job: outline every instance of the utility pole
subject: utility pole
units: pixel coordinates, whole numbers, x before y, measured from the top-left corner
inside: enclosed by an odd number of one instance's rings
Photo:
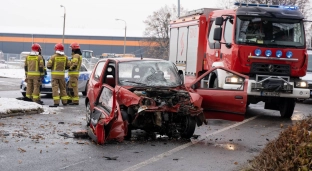
[[[178,0],[178,8],[177,6],[178,10],[178,19],[180,16],[180,0]]]
[[[65,27],[66,14],[66,10],[65,6],[61,5],[60,6],[64,8],[64,15],[63,26],[63,30],[62,43],[64,47],[64,41]]]
[[[125,20],[121,19],[115,19],[118,21],[119,20],[124,22],[125,24],[125,30],[124,43],[124,56],[125,58],[126,48],[126,36],[127,24]]]

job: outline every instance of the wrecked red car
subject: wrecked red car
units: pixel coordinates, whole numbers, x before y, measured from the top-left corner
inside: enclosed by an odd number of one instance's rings
[[[218,118],[223,116],[213,116],[218,113],[223,114],[228,114],[228,107],[232,107],[230,114],[240,115],[244,115],[245,111],[247,94],[246,92],[247,82],[243,76],[235,75],[244,80],[240,85],[229,86],[230,90],[224,89],[216,90],[208,89],[204,89],[210,72],[216,72],[219,68],[207,72],[186,87],[184,84],[184,80],[183,72],[178,70],[172,62],[158,59],[124,58],[109,58],[98,61],[89,79],[87,96],[85,101],[87,112],[86,118],[88,129],[88,135],[97,143],[102,144],[109,140],[116,140],[121,141],[125,138],[131,138],[131,130],[138,129],[144,130],[148,133],[156,133],[173,137],[189,138],[193,135],[196,125],[199,126],[206,122],[206,118]],[[230,104],[223,103],[221,97],[225,92],[226,98],[231,95],[236,99]],[[207,112],[214,109],[212,117],[207,116]],[[217,103],[213,102],[215,97]],[[224,104],[229,105],[227,108]]]

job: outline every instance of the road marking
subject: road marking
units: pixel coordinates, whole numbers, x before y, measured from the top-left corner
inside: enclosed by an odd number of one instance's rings
[[[196,144],[201,141],[202,141],[207,137],[217,134],[230,129],[236,127],[252,120],[256,119],[259,116],[255,116],[253,117],[252,117],[243,121],[232,125],[219,130],[212,133],[206,134],[205,137],[203,137],[196,141],[187,143],[179,146],[173,149],[158,155],[142,162],[132,166],[122,171],[134,171],[139,169],[147,165],[155,162],[163,158],[171,155],[188,147]]]
[[[81,163],[83,163],[89,161],[90,157],[91,158],[90,156],[88,160],[84,160],[70,165],[68,165],[64,167],[60,168],[60,170],[67,169],[69,167],[77,165]]]

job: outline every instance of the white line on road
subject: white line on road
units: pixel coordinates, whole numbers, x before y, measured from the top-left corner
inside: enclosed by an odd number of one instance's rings
[[[252,120],[256,119],[259,116],[255,116],[240,122],[239,122],[230,126],[224,128],[219,130],[212,133],[206,134],[205,137],[202,138],[196,141],[187,143],[179,146],[173,149],[158,155],[142,162],[132,166],[122,171],[134,171],[147,165],[157,161],[165,157],[172,155],[172,154],[182,150],[192,145],[196,144],[201,141],[202,141],[207,137],[217,134],[230,129],[236,127]]]
[[[88,160],[84,160],[70,165],[68,165],[64,167],[60,168],[60,170],[67,169],[69,167],[77,165],[81,163],[83,163],[89,161],[90,157],[91,158],[90,156]]]

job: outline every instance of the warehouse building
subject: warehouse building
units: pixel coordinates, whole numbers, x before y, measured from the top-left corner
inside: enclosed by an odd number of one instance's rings
[[[30,51],[31,45],[34,43],[39,43],[42,48],[42,54],[46,56],[51,56],[54,52],[54,47],[56,43],[62,43],[62,35],[31,34],[2,33],[0,33],[0,49],[3,53],[14,54],[19,54],[25,51]],[[95,56],[100,57],[103,53],[107,53],[124,54],[124,37],[104,36],[87,36],[69,35],[65,35],[64,42],[66,56],[71,54],[71,50],[69,46],[72,42],[76,42],[80,44],[82,50],[92,50]],[[142,41],[146,38],[140,37],[126,37],[126,54],[135,54],[135,56],[141,56],[142,53],[143,57],[148,45]]]

